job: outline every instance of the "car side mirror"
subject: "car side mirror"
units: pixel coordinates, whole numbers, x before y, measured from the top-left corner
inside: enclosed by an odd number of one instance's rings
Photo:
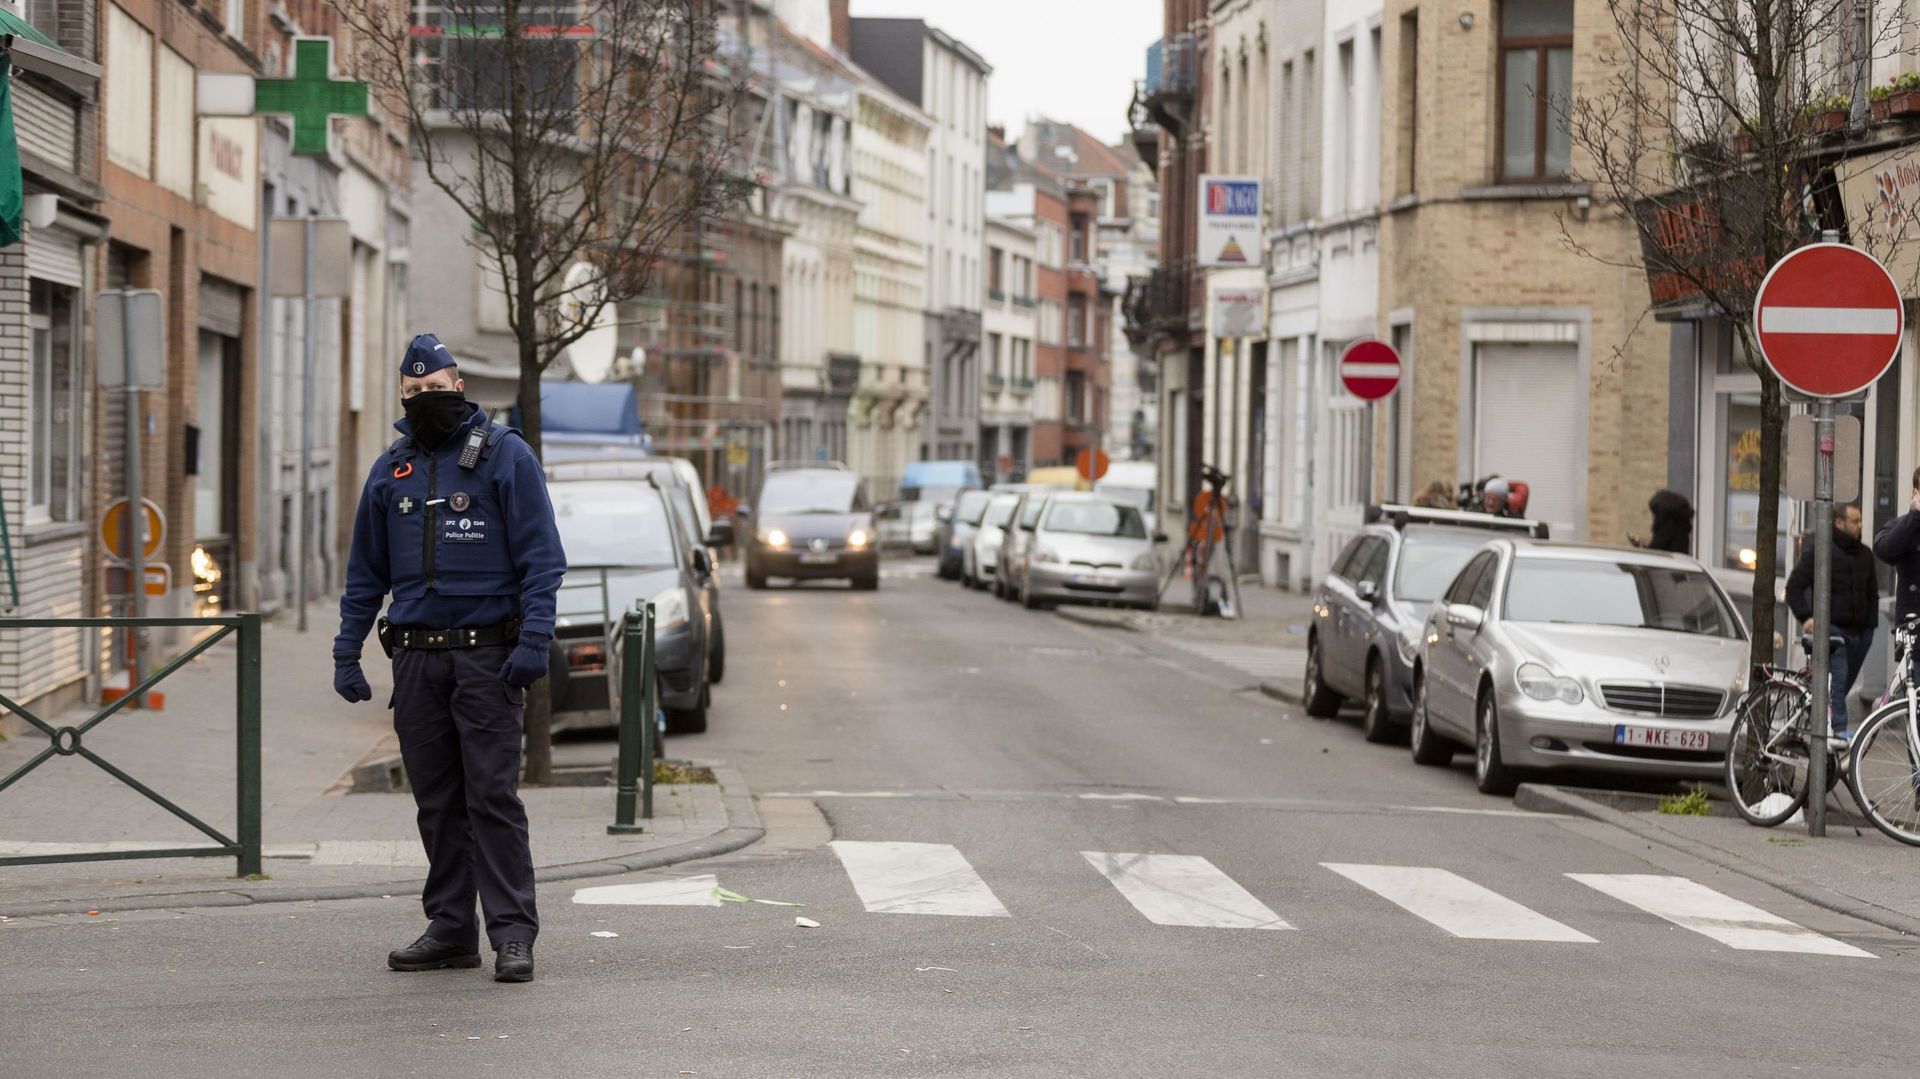
[[[724,547],[731,546],[735,541],[735,529],[732,521],[722,518],[713,520],[705,541],[708,546],[715,547]]]
[[[1169,536],[1164,532],[1155,532],[1153,535],[1153,542],[1156,544],[1161,544],[1169,542]]]
[[[711,574],[713,567],[711,557],[708,551],[703,547],[694,549],[692,556],[692,563],[696,570],[703,574]]]
[[[1484,621],[1484,612],[1478,608],[1465,604],[1448,604],[1446,611],[1447,622],[1454,627],[1476,632],[1480,629]]]
[[[1355,593],[1362,602],[1373,604],[1377,602],[1380,596],[1379,589],[1377,583],[1371,580],[1362,580],[1355,585]]]

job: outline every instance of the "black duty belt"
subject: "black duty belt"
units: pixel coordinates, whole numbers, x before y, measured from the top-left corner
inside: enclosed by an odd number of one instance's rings
[[[516,620],[488,626],[446,629],[433,629],[421,627],[393,626],[392,631],[395,645],[400,648],[420,650],[444,650],[499,646],[517,643],[520,626]]]

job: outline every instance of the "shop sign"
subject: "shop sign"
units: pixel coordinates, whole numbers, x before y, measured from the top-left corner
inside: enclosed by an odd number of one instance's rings
[[[1848,220],[1849,236],[1853,244],[1875,254],[1885,265],[1904,296],[1914,296],[1920,283],[1920,146],[1909,145],[1883,155],[1846,161],[1835,169]]]
[[[248,230],[256,230],[259,177],[257,120],[250,117],[200,117],[199,122],[199,202],[205,208]]]

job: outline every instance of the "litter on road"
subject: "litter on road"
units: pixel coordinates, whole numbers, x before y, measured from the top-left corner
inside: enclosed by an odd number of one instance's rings
[[[821,923],[805,917],[796,917],[795,924],[797,927],[808,928],[821,928]]]

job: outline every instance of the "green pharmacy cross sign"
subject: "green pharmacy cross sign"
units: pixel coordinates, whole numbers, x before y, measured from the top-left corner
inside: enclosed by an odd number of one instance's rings
[[[286,115],[292,117],[294,155],[325,156],[328,152],[330,120],[335,116],[366,116],[369,108],[368,84],[334,78],[331,38],[295,36],[291,79],[257,79],[249,75],[202,71],[198,73],[196,111],[199,116],[250,117],[261,113]]]
[[[295,40],[292,79],[254,79],[253,109],[257,113],[291,115],[293,130],[293,154],[323,156],[327,153],[330,122],[332,116],[365,116],[368,111],[368,85],[364,82],[343,81],[333,78],[332,39],[323,37],[302,37]]]

